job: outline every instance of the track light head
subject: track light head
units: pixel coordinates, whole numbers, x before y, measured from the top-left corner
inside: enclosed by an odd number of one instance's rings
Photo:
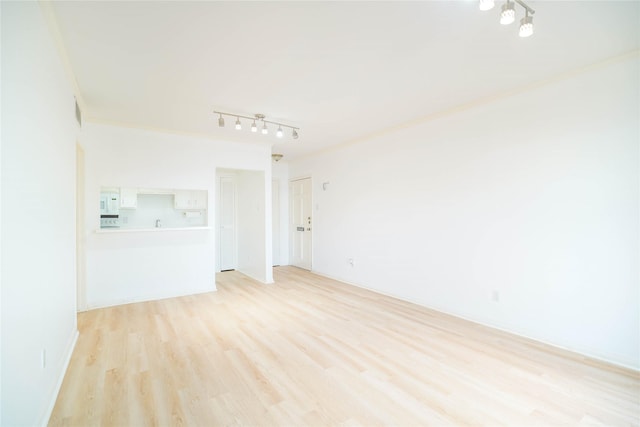
[[[533,33],[533,21],[532,23],[533,17],[528,15],[528,10],[525,17],[521,19],[520,23],[519,36],[522,37],[528,37],[532,35]]]
[[[220,115],[218,121],[219,127],[224,127],[225,125],[224,119],[220,113]]]
[[[509,25],[515,21],[515,7],[514,3],[508,1],[502,6],[500,18],[500,23],[503,25]]]
[[[495,0],[480,0],[479,5],[479,9],[482,11],[487,11],[493,9],[493,8],[495,5]]]
[[[268,129],[266,123],[264,123],[261,131],[263,135],[264,134],[268,134]]]
[[[257,132],[257,128],[256,121],[254,120],[251,126],[251,132],[255,133]]]
[[[239,117],[237,117],[235,124],[235,129],[237,130],[241,130],[242,128],[241,123],[239,119]]]
[[[279,126],[276,132],[276,137],[281,138],[282,138],[283,134],[283,130],[282,130],[281,126]]]
[[[294,128],[292,132],[292,138],[294,139],[298,139],[299,136],[297,130]]]

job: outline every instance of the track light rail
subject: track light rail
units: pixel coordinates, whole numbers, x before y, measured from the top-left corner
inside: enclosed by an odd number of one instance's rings
[[[528,13],[532,15],[535,14],[535,10],[528,6],[524,1],[520,0],[513,0],[525,9]]]
[[[276,133],[276,137],[280,138],[283,136],[283,132],[282,128],[284,127],[292,130],[292,138],[297,140],[299,136],[298,133],[299,127],[294,126],[270,120],[266,120],[266,116],[263,114],[256,114],[252,117],[239,114],[228,113],[214,110],[213,113],[219,115],[218,123],[220,127],[225,127],[224,116],[235,118],[235,127],[238,131],[242,129],[242,125],[240,121],[240,118],[252,121],[251,128],[251,132],[257,132],[258,128],[257,124],[258,122],[262,124],[261,129],[261,134],[268,134],[267,124],[275,125],[278,126]]]
[[[268,120],[266,120],[264,115],[260,114],[257,114],[253,117],[246,116],[238,114],[226,113],[225,112],[213,111],[216,114],[231,117],[240,118],[267,123],[284,127],[297,130],[300,130],[300,128],[282,123]]]

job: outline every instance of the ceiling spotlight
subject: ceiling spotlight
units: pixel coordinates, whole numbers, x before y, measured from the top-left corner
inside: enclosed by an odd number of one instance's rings
[[[224,122],[224,117],[223,119],[222,114],[220,114],[218,121],[219,127],[224,127],[225,123]]]
[[[266,124],[265,122],[262,128],[262,134],[268,134],[268,129]]]
[[[507,3],[502,6],[500,18],[500,23],[503,25],[507,25],[513,23],[515,20],[515,4],[507,0]]]
[[[297,130],[294,128],[292,132],[292,138],[294,139],[298,139],[299,136]]]
[[[237,130],[241,130],[242,126],[241,127],[241,123],[238,116],[237,119],[235,123],[235,129]]]
[[[492,9],[495,5],[495,1],[493,0],[480,0],[479,5],[479,9],[482,11],[487,11]]]
[[[279,138],[282,138],[283,134],[283,130],[282,130],[281,126],[279,126],[276,132],[276,136]]]
[[[519,36],[522,37],[528,37],[532,35],[533,33],[533,23],[532,21],[533,17],[529,16],[528,11],[527,9],[525,17],[521,19],[520,23]]]
[[[256,121],[254,120],[251,126],[251,132],[255,133],[256,131],[257,133],[257,128]]]

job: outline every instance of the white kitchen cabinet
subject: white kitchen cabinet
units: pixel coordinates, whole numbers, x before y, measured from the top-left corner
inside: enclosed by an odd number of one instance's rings
[[[176,190],[174,198],[174,205],[175,209],[190,210],[198,210],[207,209],[207,191],[199,190]]]
[[[137,188],[120,188],[120,208],[129,208],[133,209],[137,208],[137,199],[138,193]]]
[[[176,190],[174,197],[174,205],[175,209],[189,209],[190,207],[189,203],[190,201],[190,191],[182,190]]]
[[[207,195],[207,191],[199,190],[194,190],[196,191],[192,191],[192,198],[194,202],[195,209],[207,209],[208,207]]]

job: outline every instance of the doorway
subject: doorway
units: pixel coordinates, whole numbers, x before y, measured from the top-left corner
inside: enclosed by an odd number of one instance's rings
[[[290,201],[290,264],[308,270],[312,269],[312,191],[311,178],[304,178],[291,181],[289,185]]]
[[[271,242],[268,238],[270,234],[271,221],[270,196],[269,192],[271,180],[267,178],[264,171],[258,170],[224,169],[219,167],[216,171],[216,244],[217,249],[216,264],[216,272],[236,270],[252,278],[264,283],[269,283],[273,282],[271,259]]]
[[[280,248],[280,203],[279,180],[272,180],[272,263],[274,267],[281,265]]]
[[[237,267],[237,248],[236,225],[236,185],[234,176],[229,175],[227,176],[220,176],[219,183],[218,217],[219,233],[219,271],[225,271],[235,270]]]

